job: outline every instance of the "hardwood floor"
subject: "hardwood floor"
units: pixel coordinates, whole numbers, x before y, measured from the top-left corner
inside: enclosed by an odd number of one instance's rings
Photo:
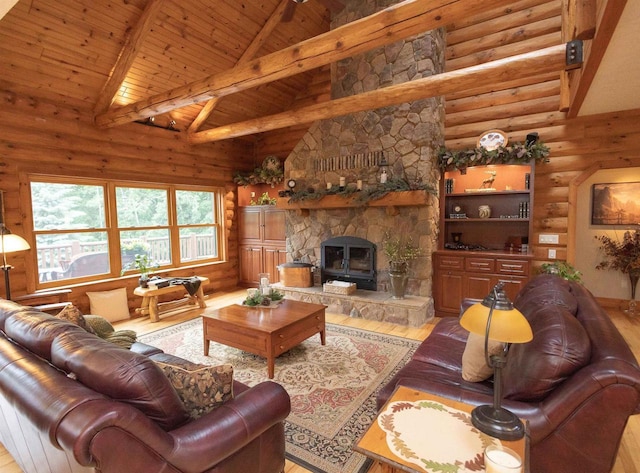
[[[427,324],[418,328],[407,327],[386,323],[354,318],[335,314],[327,314],[327,322],[344,325],[417,340],[422,340],[430,334],[435,324]],[[640,414],[630,418],[621,443],[617,461],[611,473],[640,473]],[[181,322],[197,317],[201,314],[203,309],[192,310],[172,313],[162,316],[159,322],[151,323],[147,317],[139,318],[116,324],[119,329],[130,329],[142,334],[148,333]],[[630,319],[622,312],[615,310],[607,309],[612,319],[635,354],[636,358],[640,359],[640,319]],[[206,298],[207,306],[216,308],[234,303],[243,298],[244,290],[217,294]],[[21,471],[6,450],[0,444],[0,473],[20,473]],[[310,473],[309,470],[287,460],[284,473]],[[375,466],[368,473],[382,473],[382,469]]]

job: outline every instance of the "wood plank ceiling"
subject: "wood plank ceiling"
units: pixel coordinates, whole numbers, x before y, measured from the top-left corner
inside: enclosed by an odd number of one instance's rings
[[[73,0],[20,0],[0,22],[0,80],[14,89],[29,93],[36,89],[39,95],[83,109],[93,109],[101,106],[99,100],[110,75],[119,73],[113,66],[127,58],[130,62],[113,100],[113,107],[130,104],[234,67],[241,59],[270,18],[285,2],[281,0],[242,1],[234,0],[185,0],[178,2],[171,0],[123,0],[115,1]],[[205,129],[286,110],[311,81],[316,71],[308,71],[221,99],[202,125]],[[318,0],[297,5],[290,21],[276,21],[275,26],[247,59],[266,55],[320,34],[329,30],[330,13]],[[167,116],[157,117],[157,123],[163,125],[175,119],[177,129],[185,130],[196,118],[205,104],[200,103],[171,111]],[[141,33],[136,31],[144,20],[145,8],[151,12]],[[136,32],[144,36],[136,42]]]

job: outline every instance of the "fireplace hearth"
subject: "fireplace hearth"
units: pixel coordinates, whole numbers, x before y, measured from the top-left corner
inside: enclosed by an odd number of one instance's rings
[[[376,246],[368,240],[356,237],[344,236],[328,239],[321,243],[321,278],[323,283],[327,281],[334,280],[356,283],[358,289],[377,291],[376,264]]]

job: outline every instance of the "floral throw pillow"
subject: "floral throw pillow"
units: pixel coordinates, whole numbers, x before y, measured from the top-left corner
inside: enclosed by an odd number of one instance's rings
[[[163,363],[156,361],[157,365],[161,368],[178,394],[191,418],[196,419],[218,407],[227,401],[233,398],[233,367],[229,365],[209,366],[191,363],[186,363],[179,366]]]
[[[86,321],[83,315],[77,307],[72,304],[67,304],[56,316],[57,318],[69,321],[77,325],[85,330],[90,333],[95,334],[95,332],[92,328]]]

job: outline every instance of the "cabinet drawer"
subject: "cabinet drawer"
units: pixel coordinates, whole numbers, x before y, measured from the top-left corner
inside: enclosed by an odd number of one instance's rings
[[[513,260],[497,260],[497,272],[501,274],[510,274],[523,276],[527,276],[529,273],[529,261]]]
[[[465,263],[465,270],[469,271],[478,272],[494,272],[495,264],[495,260],[488,258],[467,258]]]
[[[464,267],[464,257],[448,256],[438,256],[438,261],[437,265],[439,269],[462,270]]]

